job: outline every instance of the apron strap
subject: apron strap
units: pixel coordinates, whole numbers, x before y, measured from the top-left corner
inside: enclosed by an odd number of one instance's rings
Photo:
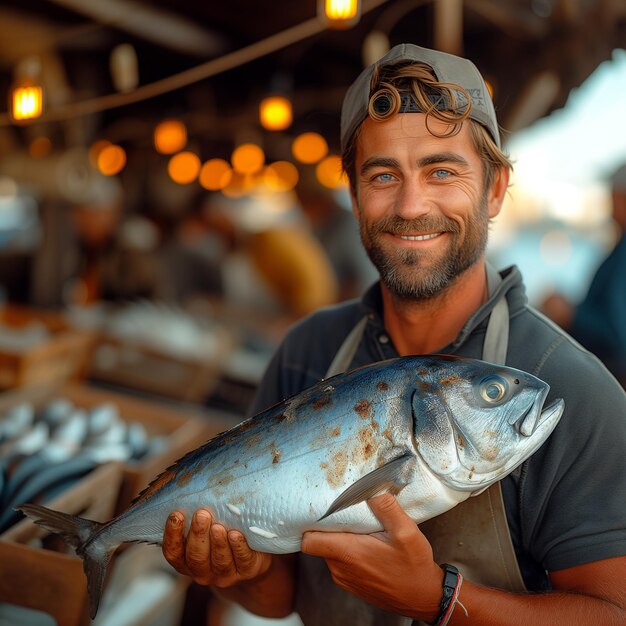
[[[482,358],[487,361],[498,364],[505,364],[508,346],[509,328],[509,311],[506,296],[499,299],[491,313],[483,345],[483,351]],[[502,280],[498,272],[487,262],[486,267],[488,287],[490,296],[492,296]]]
[[[516,592],[525,591],[525,586],[512,543],[502,496],[501,483],[497,482],[479,495],[470,498],[445,513],[420,524],[420,528],[430,541],[436,562],[453,562],[473,582]],[[329,577],[324,562],[301,554],[301,577],[314,577],[309,583],[326,597],[333,597],[333,603],[347,601],[345,612],[354,615],[368,606],[368,622],[364,616],[362,623],[390,626],[421,624],[402,617],[379,612],[350,594],[341,593]],[[503,294],[491,312],[483,345],[482,359],[497,364],[505,364],[508,345],[509,323],[509,312],[507,300]],[[349,368],[361,341],[368,321],[368,317],[363,317],[350,332],[336,354],[326,373],[326,378],[344,372]],[[298,608],[304,623],[308,626],[320,626],[328,623],[327,611],[318,616],[306,598],[298,597]],[[493,295],[501,282],[498,272],[487,263],[486,270],[489,294]]]
[[[368,318],[366,315],[357,323],[348,335],[337,352],[326,373],[325,378],[347,371],[356,353],[367,325]]]

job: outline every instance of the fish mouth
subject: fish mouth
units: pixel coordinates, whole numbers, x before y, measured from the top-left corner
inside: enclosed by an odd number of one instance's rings
[[[536,399],[528,409],[525,414],[516,421],[515,427],[519,434],[528,437],[532,436],[540,426],[549,425],[559,420],[564,410],[564,402],[561,398],[556,400],[546,407],[541,410],[547,394],[547,390],[543,396]]]

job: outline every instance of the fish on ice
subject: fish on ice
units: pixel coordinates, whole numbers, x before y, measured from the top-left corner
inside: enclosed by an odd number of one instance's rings
[[[171,510],[183,511],[188,521],[196,509],[207,506],[226,527],[241,530],[252,549],[273,553],[298,552],[304,531],[315,530],[373,533],[382,529],[365,500],[383,492],[395,493],[402,508],[418,523],[444,512],[503,478],[530,456],[547,440],[563,413],[565,403],[560,398],[545,406],[550,386],[527,372],[470,358],[437,355],[398,357],[328,378],[206,442],[156,477],[122,514],[104,524],[56,511],[32,503],[16,507],[49,531],[62,535],[83,559],[88,584],[91,617],[96,614],[102,592],[106,568],[117,547],[125,542],[161,543],[165,523]]]

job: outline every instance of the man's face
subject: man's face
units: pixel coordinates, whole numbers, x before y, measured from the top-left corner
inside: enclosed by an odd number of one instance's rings
[[[486,247],[489,219],[498,213],[501,201],[496,203],[484,188],[482,163],[476,152],[466,125],[454,137],[436,138],[425,126],[426,115],[419,113],[405,113],[382,122],[365,119],[357,141],[356,160],[357,187],[354,203],[364,246],[381,275],[382,283],[393,293],[401,298],[428,299],[442,292],[460,275],[481,257]],[[429,118],[428,127],[436,133],[443,133],[448,129],[444,123]]]

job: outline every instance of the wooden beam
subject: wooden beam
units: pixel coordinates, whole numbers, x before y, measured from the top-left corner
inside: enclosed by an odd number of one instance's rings
[[[453,54],[459,55],[463,55],[463,0],[434,0],[434,41],[436,49]]]

